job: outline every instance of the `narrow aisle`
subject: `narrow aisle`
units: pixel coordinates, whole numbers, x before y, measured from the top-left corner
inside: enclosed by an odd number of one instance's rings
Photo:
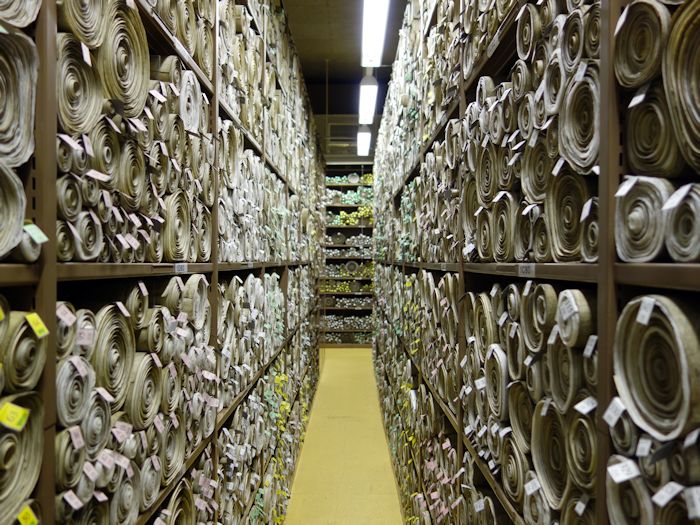
[[[319,386],[316,394],[293,488],[287,520],[287,525],[400,525],[402,521],[399,501],[388,448],[381,419],[380,407],[369,348],[331,348],[322,350],[325,354]]]

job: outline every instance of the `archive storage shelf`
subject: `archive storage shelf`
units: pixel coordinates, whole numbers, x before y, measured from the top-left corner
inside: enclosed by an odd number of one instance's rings
[[[488,291],[492,284],[516,283],[520,287],[531,279],[536,283],[551,283],[559,289],[570,288],[592,291],[597,299],[590,306],[596,310],[596,323],[592,332],[597,335],[597,382],[594,395],[597,408],[592,412],[597,440],[595,487],[586,505],[593,510],[595,523],[607,523],[609,519],[606,480],[608,476],[608,460],[614,453],[608,424],[603,417],[615,395],[613,360],[616,328],[622,308],[632,297],[650,294],[667,294],[697,304],[697,293],[700,289],[700,264],[667,262],[625,263],[616,254],[616,195],[625,175],[632,173],[627,156],[624,115],[629,101],[635,93],[625,93],[617,84],[614,68],[615,30],[630,4],[623,0],[602,0],[600,4],[599,93],[596,109],[600,125],[600,149],[594,176],[586,176],[596,188],[592,195],[598,196],[598,259],[596,263],[474,262],[466,259],[464,234],[459,239],[460,260],[442,262],[438,260],[416,261],[396,259],[394,254],[385,250],[384,228],[377,228],[375,238],[379,267],[397,268],[403,276],[425,271],[434,274],[436,283],[441,276],[452,273],[458,278],[459,318],[457,362],[461,361],[468,353],[464,327],[466,293]],[[397,178],[400,182],[394,186],[381,180],[390,175],[375,164],[376,206],[377,212],[393,207],[388,216],[397,217],[402,196],[411,182],[423,174],[426,156],[437,142],[444,140],[449,120],[464,117],[469,103],[475,100],[479,77],[489,76],[497,83],[509,79],[509,71],[517,59],[517,17],[528,6],[534,7],[535,2],[514,2],[496,32],[489,35],[484,45],[487,49],[469,72],[462,73],[455,99],[444,107],[444,117],[433,127],[427,127],[422,113],[418,120],[417,137],[423,138],[416,160]],[[416,355],[408,352],[410,335],[401,333],[401,316],[392,317],[384,299],[379,296],[379,310],[384,321],[394,328],[404,351],[435,398],[442,414],[460,438],[458,457],[465,453],[471,456],[488,489],[513,523],[525,524],[523,513],[504,491],[500,479],[477,453],[472,436],[465,433],[468,420],[460,402],[456,414],[421,367],[419,357],[432,351],[422,347]],[[437,24],[438,14],[446,3],[438,0],[434,2],[422,2],[418,10],[422,17],[423,50],[429,31]],[[456,392],[472,385],[463,384],[462,374],[458,372]],[[692,168],[679,184],[694,180]],[[697,414],[697,406],[690,408]]]
[[[351,166],[329,165],[327,169],[324,202],[327,219],[323,246],[325,251],[325,269],[321,278],[321,295],[324,318],[323,330],[326,344],[333,346],[362,346],[368,344],[368,334],[372,332],[370,320],[374,312],[371,266],[371,239],[373,228],[370,217],[362,217],[372,208],[371,191],[371,174],[365,174],[366,166]],[[346,327],[345,319],[365,320],[366,327]],[[348,220],[343,218],[355,215],[355,219]],[[358,256],[358,251],[362,251],[362,256]]]
[[[85,297],[99,296],[102,289],[135,284],[140,278],[147,284],[164,277],[187,277],[196,274],[205,274],[210,286],[209,297],[211,308],[211,345],[219,350],[217,339],[219,284],[236,276],[278,274],[284,295],[284,340],[233,402],[217,414],[215,429],[186,459],[184,466],[171,483],[162,488],[154,504],[140,514],[136,524],[153,523],[182,478],[186,478],[208,447],[213,449],[214,472],[218,461],[217,437],[238,407],[242,406],[275,364],[283,365],[291,359],[290,349],[306,343],[318,348],[318,298],[303,304],[290,302],[286,288],[292,271],[303,268],[315,282],[319,274],[320,240],[309,237],[298,229],[284,240],[287,247],[293,239],[298,246],[303,239],[308,247],[293,260],[279,256],[279,260],[232,263],[219,262],[219,140],[213,140],[214,204],[211,208],[211,263],[127,263],[57,262],[56,222],[57,218],[57,73],[58,6],[54,0],[41,0],[37,20],[23,30],[2,24],[2,33],[22,31],[35,41],[39,60],[37,86],[34,155],[22,171],[27,199],[26,218],[48,235],[36,264],[0,263],[0,293],[8,297],[13,308],[37,312],[47,328],[47,359],[37,390],[43,404],[43,450],[31,452],[42,456],[41,472],[31,497],[39,504],[34,513],[41,523],[56,523],[55,439],[57,431],[56,389],[57,357],[57,301],[64,292]],[[144,26],[151,55],[176,56],[186,69],[193,72],[210,104],[210,114],[206,115],[210,131],[218,138],[220,118],[230,119],[243,138],[245,149],[251,149],[283,185],[285,202],[295,199],[311,212],[312,220],[321,223],[316,211],[323,182],[320,169],[296,175],[296,183],[291,182],[294,165],[278,166],[267,147],[266,127],[262,126],[259,135],[247,129],[229,106],[219,97],[221,78],[218,58],[222,44],[220,30],[221,20],[219,8],[226,3],[213,1],[212,54],[213,76],[206,74],[177,37],[172,34],[148,0],[115,0],[136,11]],[[283,35],[289,43],[295,70],[292,79],[294,89],[277,79],[274,88],[288,97],[299,95],[305,112],[308,141],[301,145],[310,165],[320,166],[321,161],[309,101],[290,34],[284,21]],[[270,54],[272,40],[279,45],[273,30],[272,5],[261,6],[257,1],[237,2],[253,18],[255,30],[265,43],[262,61],[274,71],[278,69],[277,57]],[[316,382],[318,358],[314,356],[300,376],[293,378],[298,385]],[[291,398],[292,411],[300,408],[300,386]],[[3,512],[18,512],[24,509],[14,500]],[[269,68],[263,66],[262,83],[256,87],[262,91]],[[287,321],[288,315],[300,321],[293,327]],[[255,503],[252,497],[245,511],[246,517]],[[263,115],[273,110],[265,104]]]

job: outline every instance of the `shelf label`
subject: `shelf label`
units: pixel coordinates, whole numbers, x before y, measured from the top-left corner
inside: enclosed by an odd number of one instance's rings
[[[188,273],[188,264],[186,263],[178,263],[174,264],[174,272],[177,274],[183,274]]]
[[[536,265],[533,263],[525,263],[521,264],[518,264],[518,277],[527,278],[534,278],[536,275]]]

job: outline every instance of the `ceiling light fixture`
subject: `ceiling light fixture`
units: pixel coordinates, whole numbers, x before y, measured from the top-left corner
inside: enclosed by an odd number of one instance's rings
[[[376,79],[371,74],[367,74],[362,80],[360,87],[359,116],[359,124],[366,125],[371,125],[374,121],[376,106],[378,91],[378,84]]]
[[[380,67],[381,65],[389,10],[390,0],[364,0],[363,17],[362,58],[362,67]]]
[[[369,156],[369,154],[372,136],[370,129],[366,126],[361,126],[358,128],[357,139],[357,155],[360,157],[365,157]]]

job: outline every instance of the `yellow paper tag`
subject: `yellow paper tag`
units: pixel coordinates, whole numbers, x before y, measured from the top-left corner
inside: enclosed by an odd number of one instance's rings
[[[38,338],[41,339],[47,336],[49,332],[46,326],[40,316],[36,313],[31,313],[26,316],[27,321]]]
[[[19,432],[23,430],[28,420],[30,410],[12,403],[8,402],[0,406],[0,424],[11,430]]]
[[[0,305],[0,322],[2,322],[5,318],[5,313],[2,307]]]
[[[37,516],[34,513],[31,508],[27,505],[18,513],[17,519],[21,525],[38,525],[39,523]]]

